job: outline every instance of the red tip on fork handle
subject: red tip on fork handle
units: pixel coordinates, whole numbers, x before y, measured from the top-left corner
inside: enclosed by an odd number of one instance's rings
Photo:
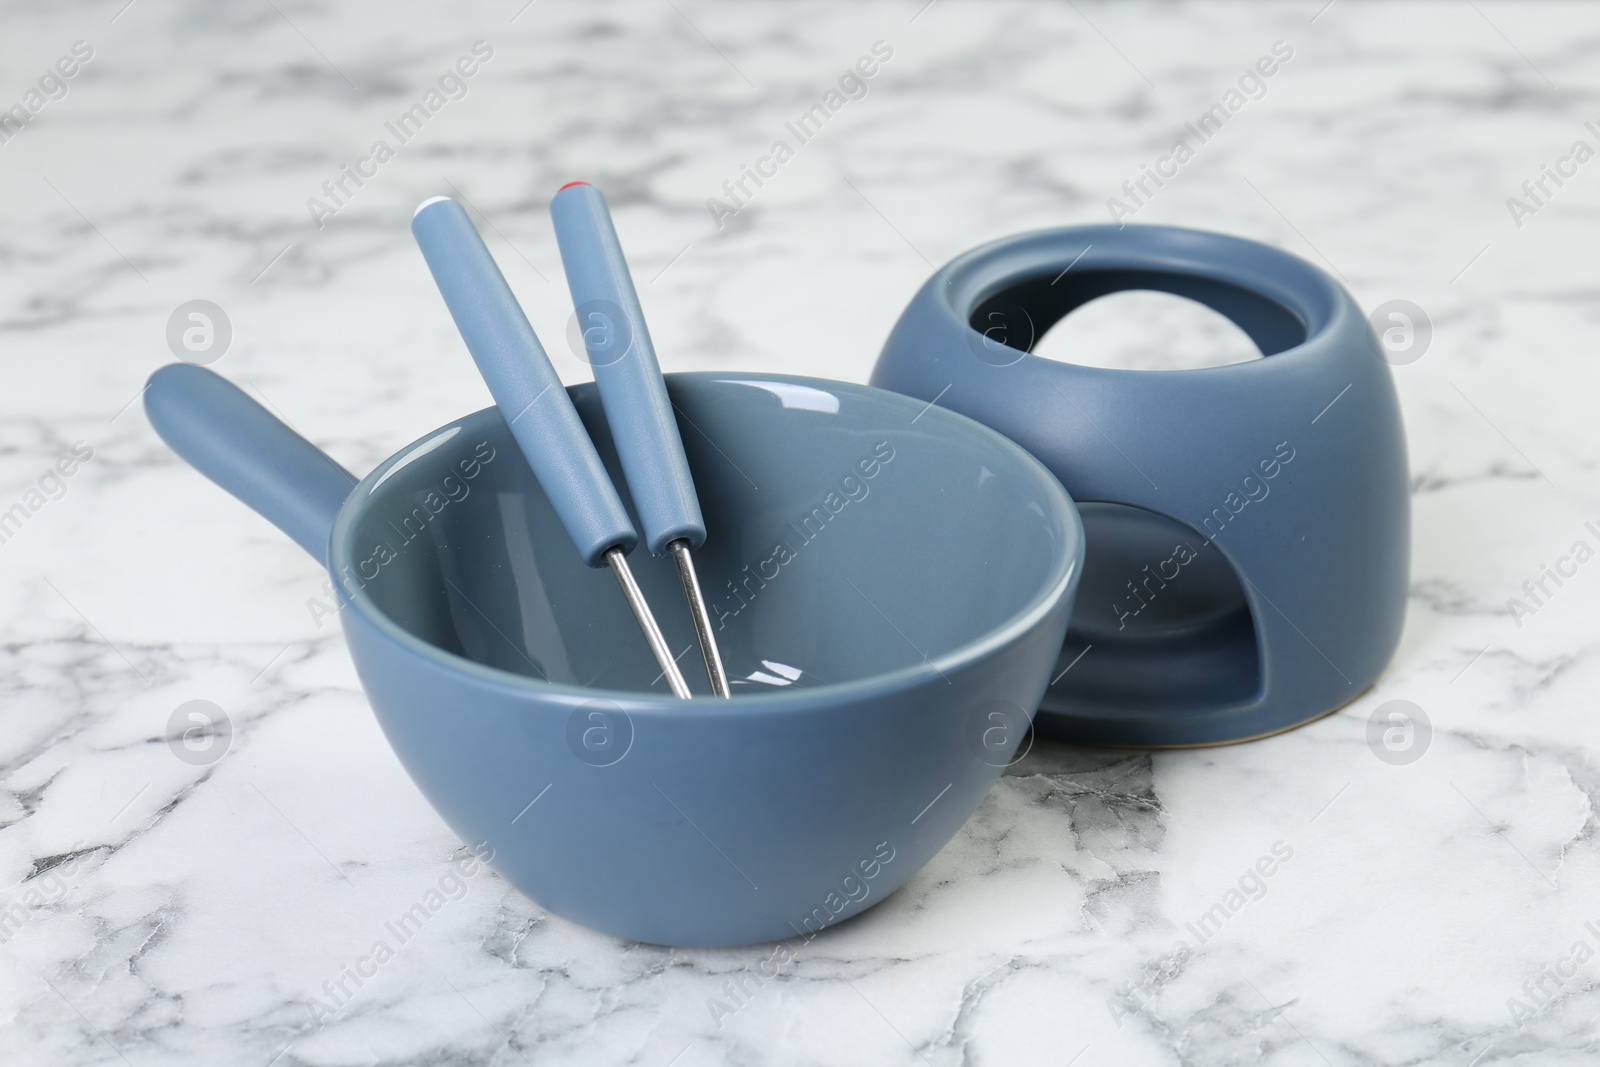
[[[583,180],[576,180],[565,184],[558,189],[558,193],[574,186],[587,185],[592,184]]]

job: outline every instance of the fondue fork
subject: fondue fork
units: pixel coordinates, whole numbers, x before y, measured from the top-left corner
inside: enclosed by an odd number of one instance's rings
[[[412,230],[456,325],[510,429],[544,491],[588,567],[610,566],[672,692],[685,700],[692,696],[625,557],[640,539],[567,392],[499,268],[462,207],[447,197],[435,197],[420,204],[413,218]]]
[[[563,186],[551,201],[550,210],[581,333],[625,477],[641,520],[647,548],[653,555],[672,554],[715,696],[729,697],[729,686],[691,553],[707,537],[704,521],[674,413],[633,282],[605,200],[597,188],[580,180]]]

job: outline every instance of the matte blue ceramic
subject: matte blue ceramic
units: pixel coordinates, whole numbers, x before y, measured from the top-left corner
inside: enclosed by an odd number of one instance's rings
[[[1222,743],[1284,730],[1348,703],[1373,683],[1394,652],[1403,622],[1409,563],[1409,490],[1404,430],[1390,373],[1364,315],[1344,288],[1310,263],[1259,243],[1188,229],[1132,225],[1054,229],[1005,238],[959,256],[929,280],[897,321],[871,383],[961,412],[1005,433],[1046,463],[1079,502],[1087,540],[1086,571],[1066,642],[1037,721],[1040,732],[1087,742],[1159,746]],[[1074,309],[1104,294],[1134,289],[1165,291],[1199,301],[1229,318],[1251,337],[1266,358],[1216,368],[1170,372],[1117,371],[1063,363],[1028,354],[1047,329]]]
[[[710,534],[698,553],[736,699],[671,698],[608,573],[584,566],[496,410],[481,411],[434,431],[359,481],[220,378],[196,366],[158,370],[145,397],[152,424],[181,455],[326,561],[343,598],[342,621],[356,666],[387,738],[421,789],[462,840],[493,849],[493,865],[519,889],[555,914],[628,939],[686,945],[743,943],[812,934],[877,903],[924,865],[973,812],[1022,739],[1062,644],[1083,552],[1081,523],[1056,478],[1019,447],[965,417],[869,387],[770,375],[671,374],[667,380]],[[637,555],[638,579],[662,612],[663,630],[686,655],[695,644],[671,560]],[[595,389],[588,383],[570,392],[618,487],[623,485]]]

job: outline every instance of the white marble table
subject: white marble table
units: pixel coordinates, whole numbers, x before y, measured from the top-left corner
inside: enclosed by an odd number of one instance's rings
[[[9,1064],[934,1064],[1555,1064],[1593,1061],[1600,1004],[1600,702],[1600,563],[1586,563],[1525,617],[1509,606],[1600,519],[1595,408],[1600,307],[1600,162],[1588,162],[1515,218],[1507,203],[1600,121],[1600,10],[1529,4],[972,4],[911,0],[830,6],[480,2],[444,4],[94,2],[8,6],[0,33],[0,106],[40,104],[0,145],[0,508],[25,507],[0,548],[0,910],[0,1061]],[[175,460],[131,402],[167,352],[168,315],[192,298],[215,301],[232,321],[231,346],[216,364],[358,472],[426,430],[489,401],[432,292],[405,225],[418,199],[452,190],[490,220],[490,239],[541,332],[559,338],[569,313],[543,203],[561,181],[584,175],[611,193],[668,369],[749,367],[864,381],[887,328],[934,264],[997,234],[1107,217],[1107,200],[1279,40],[1293,59],[1135,218],[1226,230],[1277,244],[1341,274],[1364,307],[1403,297],[1427,309],[1435,334],[1423,358],[1395,369],[1411,442],[1415,516],[1413,597],[1402,647],[1378,686],[1345,710],[1285,736],[1233,748],[1149,754],[1037,745],[936,861],[880,907],[805,946],[794,966],[717,1022],[711,1001],[767,950],[673,950],[622,943],[548,915],[487,871],[476,874],[369,980],[342,979],[388,919],[439,886],[460,846],[406,778],[375,726],[334,624],[309,610],[322,577],[289,541]],[[1216,363],[1243,343],[1217,319],[1164,298],[1131,296],[1086,309],[1045,342],[1056,356],[1151,366]],[[870,82],[718,227],[707,205],[879,40],[892,52]],[[1367,717],[1394,698],[1423,707],[1435,731],[1422,759],[1391,766],[1368,749]],[[165,739],[177,708],[200,699],[223,709],[233,734],[222,759],[183,761]],[[385,131],[479,41],[493,53],[403,142]],[[1188,928],[1276,848],[1281,864],[1204,944]],[[346,164],[373,176],[331,197]],[[560,343],[563,375],[585,376]]]

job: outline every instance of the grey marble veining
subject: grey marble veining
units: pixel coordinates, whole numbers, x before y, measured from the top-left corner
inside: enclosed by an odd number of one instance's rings
[[[0,512],[22,501],[28,516],[0,546],[0,1062],[24,1064],[931,1064],[1578,1064],[1593,1059],[1600,997],[1599,561],[1571,562],[1578,541],[1600,549],[1595,409],[1600,318],[1600,159],[1545,187],[1532,213],[1507,206],[1600,125],[1600,11],[1577,4],[1139,3],[592,4],[487,0],[449,5],[97,0],[7,7],[0,36],[0,110],[40,90],[38,113],[0,142]],[[216,364],[356,472],[488,398],[438,302],[406,227],[414,204],[440,191],[466,199],[568,379],[587,376],[563,341],[570,312],[544,204],[559,183],[584,176],[609,194],[667,369],[751,368],[863,381],[894,318],[935,265],[988,238],[1031,227],[1107,220],[1110,200],[1278,41],[1293,58],[1132,217],[1223,230],[1278,244],[1338,274],[1366,308],[1400,297],[1424,307],[1435,332],[1422,358],[1395,369],[1410,439],[1416,526],[1410,618],[1396,659],[1374,689],[1340,712],[1283,736],[1232,748],[1147,754],[1036,744],[936,860],[886,903],[793,951],[768,979],[769,946],[707,952],[624,944],[547,915],[484,868],[452,878],[467,853],[419,797],[373,723],[333,620],[316,612],[323,577],[287,540],[180,464],[153,435],[135,399],[148,372],[168,360],[167,317],[185,300],[214,300],[231,320],[232,343]],[[1131,295],[1075,313],[1043,345],[1054,357],[1151,368],[1229,362],[1249,350],[1232,327],[1175,300]],[[1397,698],[1424,709],[1434,732],[1421,759],[1391,766],[1368,746],[1368,717]],[[786,132],[877,41],[893,53],[813,138]],[[493,54],[403,142],[387,129],[481,41]],[[172,743],[174,714],[193,700],[220,708],[231,730],[225,751]],[[725,190],[783,139],[793,152],[733,206]],[[326,191],[385,138],[394,151],[362,185]],[[439,903],[404,941],[386,925],[422,900]],[[79,41],[93,51],[70,78],[40,84]],[[93,456],[49,477],[80,442]]]

